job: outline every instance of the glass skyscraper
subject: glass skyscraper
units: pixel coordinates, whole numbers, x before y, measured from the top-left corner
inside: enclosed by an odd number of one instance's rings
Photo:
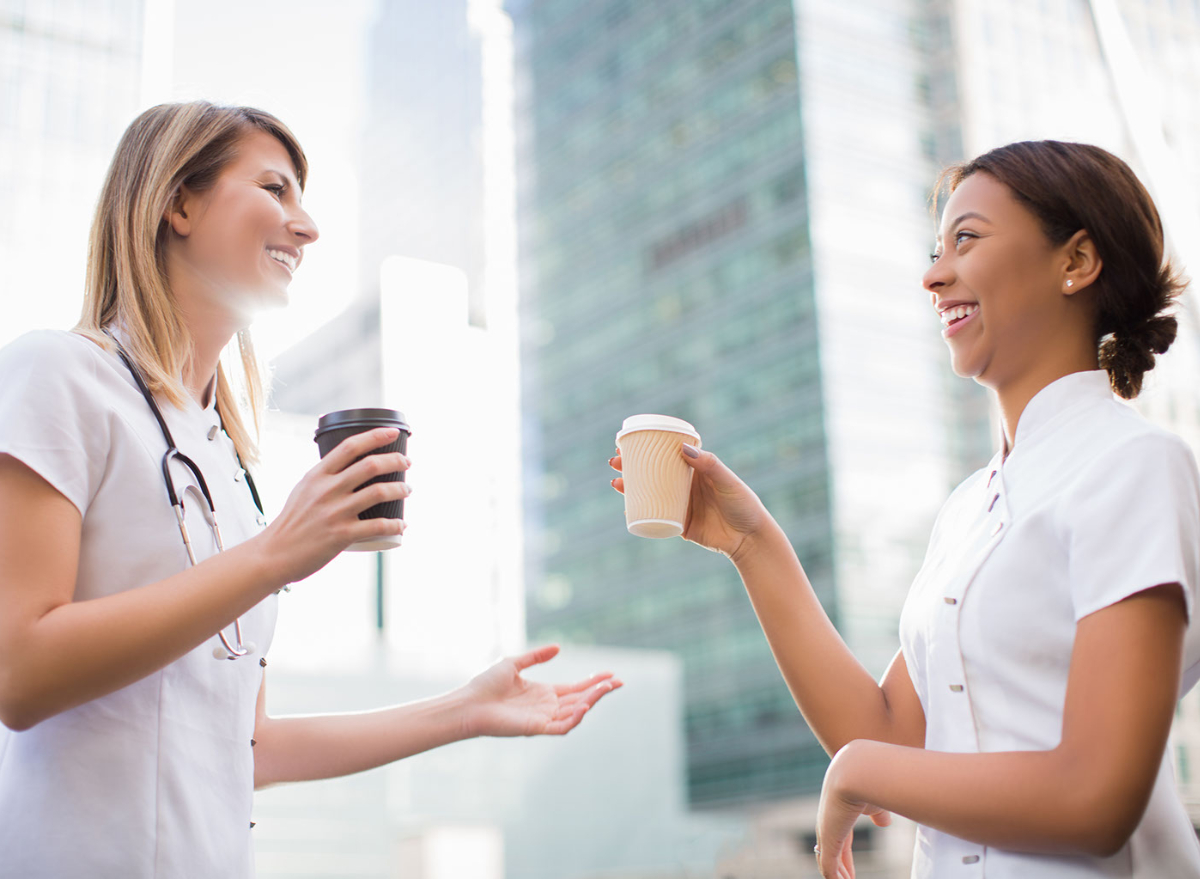
[[[77,320],[81,303],[88,234],[99,186],[122,132],[137,113],[147,89],[146,76],[162,77],[164,72],[146,64],[144,40],[161,42],[170,36],[155,29],[148,0],[114,0],[104,3],[79,3],[62,0],[0,0],[0,305],[8,319],[0,324],[0,346],[28,328],[47,325],[65,329]],[[52,228],[40,220],[53,218]]]
[[[720,804],[817,791],[827,760],[795,709],[733,567],[681,541],[639,541],[625,533],[621,500],[608,485],[614,434],[627,414],[657,412],[684,417],[762,498],[788,534],[827,611],[871,671],[880,673],[895,650],[897,614],[939,504],[964,469],[987,455],[987,444],[950,417],[939,328],[919,281],[933,229],[923,205],[936,162],[924,145],[932,110],[920,87],[923,68],[909,3],[877,2],[856,6],[819,0],[664,0],[653,3],[509,0],[517,50],[517,119],[529,637],[671,649],[683,656],[690,799],[697,804]]]

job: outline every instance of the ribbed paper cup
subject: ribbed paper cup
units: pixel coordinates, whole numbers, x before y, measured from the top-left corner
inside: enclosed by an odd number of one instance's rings
[[[363,408],[337,411],[321,416],[314,438],[322,458],[343,441],[353,435],[380,427],[398,428],[400,432],[396,440],[392,443],[373,450],[367,454],[405,453],[410,430],[403,413],[396,410],[377,408]],[[401,545],[401,535],[390,535],[354,542],[347,547],[347,551],[375,551],[389,549]],[[359,519],[384,518],[403,518],[403,499],[377,504],[359,514]],[[404,470],[379,475],[358,487],[356,491],[378,482],[405,482]]]
[[[681,419],[657,414],[644,414],[627,417],[615,438],[621,455],[627,528],[633,535],[650,538],[670,538],[682,534],[686,519],[693,471],[682,458],[681,446],[686,442],[699,447],[702,441],[694,427]]]

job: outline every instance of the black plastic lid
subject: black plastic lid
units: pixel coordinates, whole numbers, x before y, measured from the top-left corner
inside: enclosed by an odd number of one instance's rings
[[[335,411],[320,416],[316,433],[349,427],[394,427],[412,433],[403,413],[397,410],[382,408],[358,408]]]

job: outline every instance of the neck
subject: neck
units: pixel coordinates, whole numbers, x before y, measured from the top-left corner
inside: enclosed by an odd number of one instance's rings
[[[1055,355],[1016,375],[1011,379],[995,386],[1000,413],[1006,455],[1014,447],[1016,433],[1020,418],[1031,399],[1040,391],[1058,379],[1074,373],[1099,369],[1098,355],[1094,345],[1089,341],[1084,344],[1057,349]]]
[[[189,326],[192,339],[192,350],[190,359],[185,366],[182,378],[185,388],[201,407],[205,407],[211,402],[211,395],[216,393],[215,375],[221,353],[232,337],[232,333],[210,330],[206,332],[201,327]]]
[[[245,326],[247,322],[239,322],[224,304],[221,296],[214,294],[206,280],[201,277],[172,249],[167,250],[167,278],[173,297],[190,336],[192,347],[182,377],[185,389],[202,407],[208,405],[215,390],[215,376],[221,353],[236,333]]]

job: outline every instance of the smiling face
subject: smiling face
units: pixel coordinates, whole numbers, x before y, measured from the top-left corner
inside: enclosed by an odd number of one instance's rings
[[[1078,245],[1077,237],[1063,245],[1054,245],[1045,235],[1036,216],[1016,199],[1009,188],[987,173],[979,172],[965,178],[946,202],[933,262],[922,282],[942,320],[944,334],[955,373],[994,388],[1039,368],[1069,336],[1071,342],[1090,333],[1090,318],[1074,295],[1078,290],[1072,278],[1072,253]]]
[[[284,145],[272,135],[254,129],[239,140],[235,156],[220,172],[212,187],[196,193],[184,186],[168,217],[172,233],[167,244],[168,277],[180,306],[191,313],[218,313],[240,327],[247,325],[253,313],[263,306],[287,304],[287,287],[303,256],[304,247],[317,239],[319,230],[301,206],[301,193],[292,161]]]

